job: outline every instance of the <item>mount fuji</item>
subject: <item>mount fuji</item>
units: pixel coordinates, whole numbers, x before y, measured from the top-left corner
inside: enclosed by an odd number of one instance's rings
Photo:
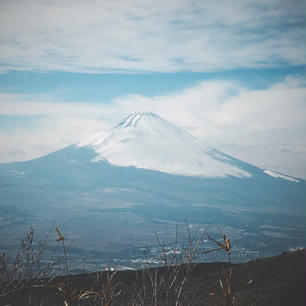
[[[157,231],[162,239],[170,239],[174,224],[184,224],[186,218],[190,223],[213,228],[222,226],[231,237],[234,245],[242,250],[272,248],[276,251],[282,251],[294,247],[305,246],[305,181],[300,179],[249,164],[207,146],[191,135],[155,114],[149,113],[133,113],[108,132],[96,134],[82,142],[30,161],[0,164],[0,233],[0,245],[9,250],[22,236],[26,228],[33,226],[37,227],[43,232],[55,221],[68,236],[75,238],[73,248],[76,258],[83,256],[88,259],[88,251],[97,257],[124,254],[141,247],[154,244],[153,231]]]
[[[225,177],[229,176],[242,177],[249,177],[252,175],[235,164],[234,160],[222,153],[210,148],[206,147],[194,137],[155,114],[151,113],[133,113],[116,126],[109,135],[102,136],[98,135],[90,139],[79,144],[78,147],[90,147],[98,154],[92,161],[106,160],[112,164],[118,166],[133,166],[137,168],[156,170],[171,174],[180,175],[210,177]]]

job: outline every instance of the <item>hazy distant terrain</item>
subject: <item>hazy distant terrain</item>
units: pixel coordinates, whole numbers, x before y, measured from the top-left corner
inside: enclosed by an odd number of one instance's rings
[[[25,162],[0,165],[0,230],[1,248],[6,249],[15,249],[28,227],[34,226],[39,234],[44,234],[54,221],[70,239],[74,240],[70,251],[76,266],[85,269],[94,269],[104,261],[116,259],[121,266],[131,266],[141,262],[144,250],[154,250],[156,243],[153,232],[157,232],[161,239],[170,242],[175,239],[175,226],[179,225],[179,233],[183,242],[186,233],[184,225],[186,219],[193,227],[200,226],[203,230],[209,225],[208,231],[217,237],[219,225],[233,240],[233,260],[242,261],[256,257],[274,254],[292,248],[305,247],[305,181],[298,179],[289,180],[266,174],[263,170],[215,150],[211,152],[234,167],[251,175],[247,177],[227,175],[223,177],[212,177],[177,175],[154,170],[112,165],[106,160],[92,161],[98,156],[93,145],[84,146],[71,146],[37,159]],[[202,260],[214,260],[217,258],[206,255]],[[202,247],[210,247],[208,243]]]

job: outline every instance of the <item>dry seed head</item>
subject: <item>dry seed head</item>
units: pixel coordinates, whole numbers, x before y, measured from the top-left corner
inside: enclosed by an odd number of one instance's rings
[[[61,241],[64,240],[64,237],[60,231],[58,227],[56,227],[56,230],[58,234],[59,238],[58,237],[57,241]]]

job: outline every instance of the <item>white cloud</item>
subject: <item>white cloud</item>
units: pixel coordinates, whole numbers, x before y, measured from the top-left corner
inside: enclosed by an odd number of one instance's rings
[[[7,161],[32,158],[80,141],[93,133],[106,130],[127,115],[135,111],[146,111],[155,112],[171,122],[186,129],[196,136],[202,139],[208,144],[244,160],[266,168],[281,171],[301,177],[305,177],[305,102],[306,98],[305,85],[302,79],[294,77],[289,78],[264,90],[247,89],[236,83],[227,81],[204,81],[191,88],[165,96],[158,96],[150,98],[138,95],[131,95],[114,99],[111,104],[95,103],[54,103],[45,101],[39,102],[40,96],[36,96],[36,101],[28,101],[29,97],[14,95],[0,95],[0,115],[42,116],[40,128],[36,130],[24,128],[14,129],[3,129],[0,133],[0,140],[2,144],[0,160]]]
[[[0,41],[1,47],[0,56],[1,70],[15,69],[20,70],[46,70],[96,72],[119,71],[156,71],[160,72],[193,71],[211,71],[247,67],[266,67],[278,65],[282,63],[296,65],[305,64],[305,9],[303,0],[269,0],[264,1],[246,0],[229,1],[223,0],[175,0],[141,1],[137,0],[95,1],[80,1],[2,0],[0,4]]]

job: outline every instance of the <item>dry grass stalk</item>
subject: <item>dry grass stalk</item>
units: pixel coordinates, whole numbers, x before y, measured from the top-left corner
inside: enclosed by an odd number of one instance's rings
[[[57,255],[57,247],[54,248],[49,258],[46,258],[46,245],[48,241],[54,225],[53,225],[46,235],[44,239],[35,244],[34,241],[34,229],[31,228],[22,241],[20,247],[15,256],[12,256],[8,253],[3,253],[0,257],[0,303],[5,300],[8,301],[12,299],[22,291],[48,286],[60,272],[54,272],[53,268],[57,266],[62,261],[62,257]]]
[[[158,243],[159,251],[158,255],[151,253],[151,257],[147,256],[146,263],[147,267],[139,272],[138,278],[139,280],[135,287],[140,289],[133,299],[133,306],[175,306],[190,305],[191,301],[190,296],[187,297],[184,289],[192,270],[196,267],[196,263],[194,261],[196,253],[202,241],[206,231],[200,235],[200,231],[197,230],[192,234],[189,226],[186,221],[186,226],[188,237],[188,244],[186,247],[182,247],[178,242],[177,227],[176,230],[176,234],[175,245],[167,248],[160,240],[157,234],[155,232],[155,236]],[[160,267],[152,267],[152,260]]]
[[[222,272],[225,277],[224,282],[220,279],[219,281],[222,292],[223,299],[222,300],[222,305],[225,306],[233,306],[236,302],[237,301],[233,294],[233,284],[232,269],[230,266],[226,271]],[[230,265],[231,263],[231,243],[229,238],[227,238],[225,234],[221,232],[220,228],[219,227],[219,231],[223,239],[223,243],[218,241],[213,238],[208,234],[207,235],[208,238],[212,241],[219,246],[218,248],[202,252],[204,253],[208,253],[214,251],[222,250],[226,251],[228,257],[228,261]]]

